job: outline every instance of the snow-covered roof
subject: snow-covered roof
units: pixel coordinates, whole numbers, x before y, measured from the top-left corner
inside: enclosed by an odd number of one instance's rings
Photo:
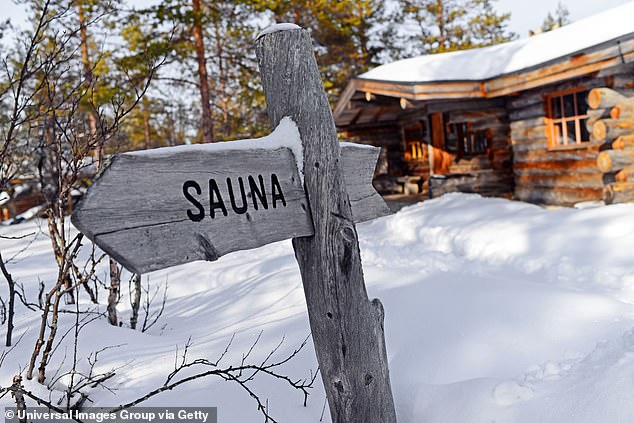
[[[406,83],[417,83],[447,81],[483,81],[506,74],[510,74],[573,55],[584,50],[612,41],[634,35],[634,1],[578,21],[560,28],[524,39],[517,40],[493,46],[475,49],[415,57],[380,66],[358,76],[359,79]]]

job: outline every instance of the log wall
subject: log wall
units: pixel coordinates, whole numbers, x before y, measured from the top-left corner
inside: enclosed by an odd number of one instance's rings
[[[617,66],[578,78],[525,91],[513,96],[495,99],[481,100],[432,101],[419,104],[416,108],[401,111],[397,119],[387,124],[351,129],[343,135],[347,140],[383,147],[375,177],[393,180],[406,176],[421,176],[424,182],[434,173],[429,159],[405,161],[405,145],[402,130],[415,122],[423,122],[426,126],[424,143],[431,152],[432,146],[429,118],[431,113],[442,113],[446,123],[472,122],[474,130],[486,129],[490,134],[488,154],[471,157],[453,157],[447,170],[454,178],[436,178],[433,182],[437,194],[452,191],[480,192],[487,195],[507,196],[511,193],[518,200],[542,204],[569,205],[584,201],[604,200],[610,202],[634,201],[634,157],[631,163],[629,157],[634,155],[634,63]],[[621,97],[632,98],[632,104],[611,104],[607,107],[589,108],[586,126],[591,134],[590,142],[559,149],[549,149],[547,131],[545,99],[547,95],[581,87],[589,90],[602,87],[613,89]],[[615,169],[602,172],[597,162],[599,154],[607,148],[626,152],[606,153],[601,157],[610,159]],[[398,187],[382,186],[376,188],[383,193],[396,192]],[[601,106],[601,99],[590,99]]]
[[[381,147],[381,154],[378,161],[375,176],[383,175],[400,176],[403,174],[404,160],[404,154],[400,131],[396,124],[382,126],[363,128],[356,128],[340,134],[340,140],[344,141]]]
[[[403,193],[403,185],[397,182],[397,178],[406,174],[406,164],[404,160],[404,152],[400,130],[395,123],[390,125],[372,126],[351,129],[340,134],[340,140],[381,147],[381,152],[378,161],[373,180],[373,184],[376,190],[381,194]]]
[[[467,108],[451,111],[445,113],[445,124],[471,122],[473,131],[486,131],[488,142],[487,153],[469,157],[452,156],[448,175],[430,178],[430,192],[432,197],[437,197],[448,192],[469,192],[489,196],[511,197],[513,190],[512,165],[513,161],[513,155],[509,139],[509,126],[507,110],[503,107],[503,103],[494,103],[490,101],[483,101],[479,104],[473,103]]]
[[[588,128],[592,133],[593,137],[600,146],[600,151],[596,160],[596,166],[602,174],[603,190],[603,199],[606,204],[629,202],[634,201],[634,93],[632,89],[634,78],[634,72],[630,71],[629,75],[615,75],[611,88],[605,87],[594,89],[589,93],[589,105],[592,110],[599,118]]]
[[[598,146],[585,143],[580,147],[554,150],[549,149],[547,132],[545,95],[581,86],[591,89],[605,84],[607,78],[587,77],[523,92],[515,97],[509,97],[507,102],[510,124],[510,139],[513,152],[514,196],[518,200],[542,204],[569,205],[582,201],[601,200],[603,191],[602,176],[595,164]]]
[[[427,181],[430,175],[429,146],[431,142],[430,135],[431,131],[426,109],[424,108],[408,108],[401,113],[397,121],[397,125],[399,129],[403,151],[407,148],[407,142],[404,135],[404,131],[408,128],[419,125],[422,127],[422,138],[420,141],[422,144],[421,148],[425,150],[424,158],[406,160],[404,154],[403,169],[404,174],[422,178],[422,181]]]

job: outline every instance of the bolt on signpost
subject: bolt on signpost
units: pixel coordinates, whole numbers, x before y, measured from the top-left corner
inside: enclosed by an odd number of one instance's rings
[[[396,418],[390,385],[383,326],[383,307],[378,300],[369,301],[366,293],[355,223],[388,214],[389,210],[370,183],[378,155],[378,148],[349,144],[340,147],[332,114],[320,77],[308,32],[293,25],[281,24],[268,29],[256,39],[256,50],[273,133],[261,139],[159,149],[121,154],[113,159],[96,180],[73,214],[72,221],[89,238],[132,272],[143,273],[197,260],[213,261],[230,252],[262,246],[275,241],[292,238],[305,292],[312,334],[333,423],[394,423]]]

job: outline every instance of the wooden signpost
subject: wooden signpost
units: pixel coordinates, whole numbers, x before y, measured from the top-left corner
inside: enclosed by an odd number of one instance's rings
[[[230,252],[258,247],[275,241],[313,234],[313,226],[306,196],[292,150],[279,144],[300,145],[299,135],[293,122],[288,118],[278,129],[266,138],[197,146],[175,147],[126,153],[116,156],[95,181],[72,215],[73,224],[101,248],[132,272],[140,274],[197,260],[213,261]],[[344,177],[350,193],[356,223],[388,214],[389,210],[370,183],[379,152],[379,148],[347,144],[342,149],[346,170]]]
[[[370,183],[379,153],[376,148],[351,144],[340,145],[332,115],[315,60],[310,36],[305,30],[285,24],[267,31],[256,40],[256,49],[271,122],[274,132],[261,140],[246,140],[199,146],[176,147],[121,154],[101,173],[73,214],[72,222],[95,243],[132,272],[143,273],[196,260],[215,260],[229,252],[257,247],[279,240],[292,238],[305,292],[314,343],[333,423],[394,423],[396,419],[390,385],[383,329],[383,307],[378,300],[369,301],[365,288],[355,223],[388,214],[389,210]]]

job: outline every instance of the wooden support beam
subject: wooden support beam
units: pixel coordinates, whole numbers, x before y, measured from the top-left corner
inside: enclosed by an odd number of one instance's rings
[[[314,343],[333,423],[396,423],[396,417],[390,384],[383,328],[383,307],[378,300],[369,301],[366,292],[356,230],[345,185],[335,124],[315,59],[311,37],[306,30],[297,29],[267,33],[256,40],[256,49],[271,125],[275,128],[283,117],[290,116],[297,125],[300,133],[303,150],[304,182],[314,227],[314,236],[294,238],[293,243],[302,278]]]

